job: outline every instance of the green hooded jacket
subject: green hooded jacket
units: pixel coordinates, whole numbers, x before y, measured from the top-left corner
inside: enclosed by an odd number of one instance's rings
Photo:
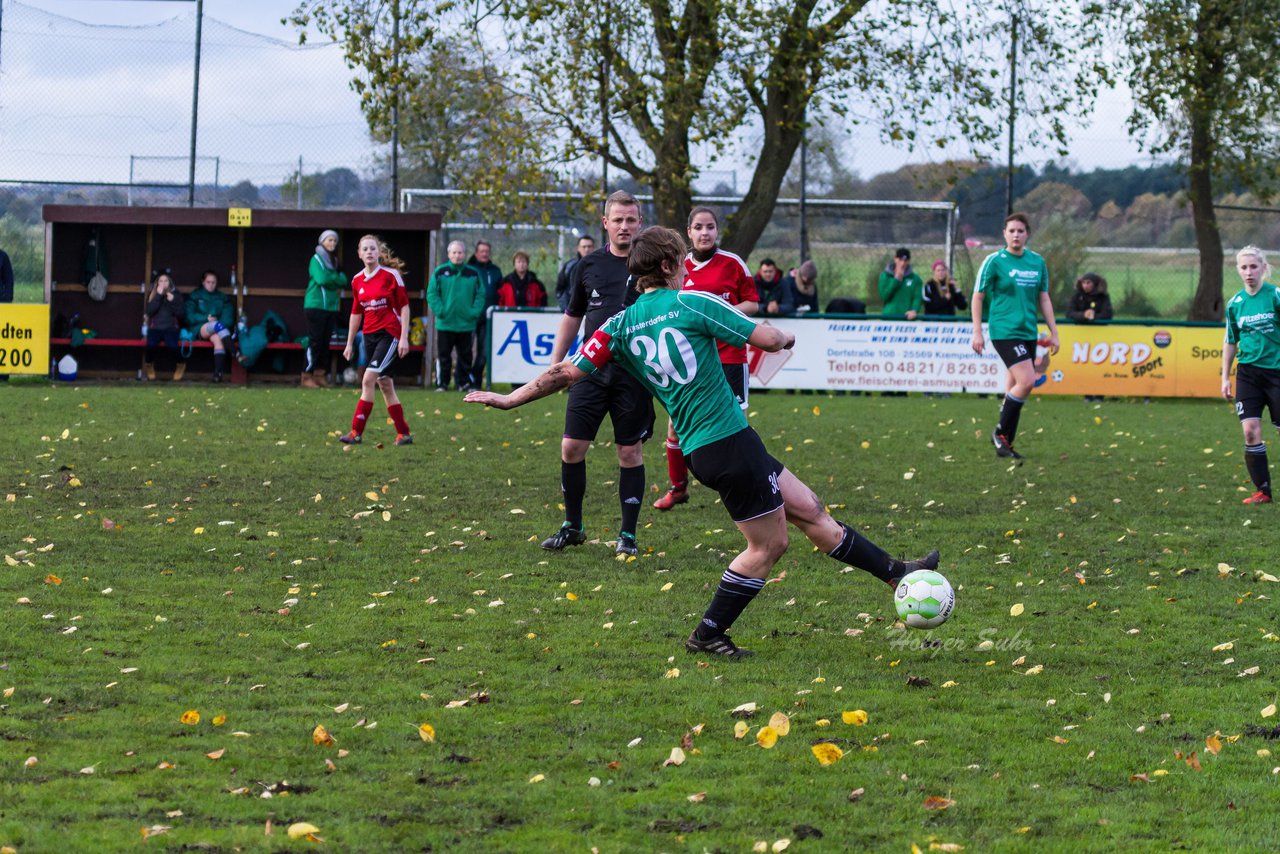
[[[343,287],[349,286],[351,279],[341,271],[327,267],[317,253],[312,256],[309,267],[309,280],[304,299],[304,309],[315,309],[335,312],[339,310],[340,292]]]
[[[208,320],[211,315],[229,329],[234,325],[234,305],[231,296],[219,290],[208,291],[202,286],[198,286],[194,291],[186,296],[184,313],[186,327],[197,338],[199,330]]]
[[[435,269],[429,280],[427,300],[430,311],[434,313],[437,330],[450,332],[473,332],[485,308],[485,287],[478,272],[473,267],[446,262]]]

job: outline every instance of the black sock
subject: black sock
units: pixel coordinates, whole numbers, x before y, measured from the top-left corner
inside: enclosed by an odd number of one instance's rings
[[[997,428],[997,432],[1005,438],[1012,445],[1016,435],[1021,412],[1025,401],[1010,394],[1006,394],[1000,412]]]
[[[728,568],[724,573],[718,587],[695,632],[697,639],[705,641],[723,634],[728,630],[763,587],[764,579],[756,579],[742,576]]]
[[[1246,445],[1244,454],[1247,470],[1258,491],[1271,495],[1271,489],[1269,479],[1269,466],[1265,441],[1256,445]]]
[[[226,364],[226,355],[225,351],[215,351],[213,355],[214,365],[214,374],[221,375],[225,372]]]
[[[841,523],[844,535],[839,545],[828,554],[837,561],[865,570],[880,580],[890,582],[904,575],[904,565],[902,561],[894,559],[884,550],[846,525]]]
[[[583,526],[582,511],[586,487],[586,462],[584,460],[576,463],[570,463],[562,461],[562,491],[565,503],[565,520],[568,525],[576,530],[582,530]]]
[[[633,467],[620,467],[619,488],[619,496],[621,507],[621,523],[620,532],[635,536],[646,483],[645,476],[645,468],[643,464]]]

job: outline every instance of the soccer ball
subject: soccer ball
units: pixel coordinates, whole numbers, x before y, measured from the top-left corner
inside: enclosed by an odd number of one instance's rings
[[[955,594],[948,580],[938,572],[930,570],[916,570],[903,577],[895,590],[894,603],[898,615],[906,625],[913,628],[929,629],[939,626],[949,618],[955,604]]]
[[[354,367],[349,366],[342,372],[342,379],[344,384],[351,385],[357,384],[360,380],[360,376]]]

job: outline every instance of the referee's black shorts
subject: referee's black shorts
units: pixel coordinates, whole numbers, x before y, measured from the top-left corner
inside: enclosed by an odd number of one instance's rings
[[[571,387],[565,418],[564,438],[594,441],[606,415],[610,417],[613,427],[615,444],[630,445],[647,440],[653,433],[655,414],[651,395],[641,382],[612,364],[602,371],[589,375]]]
[[[734,522],[743,522],[766,515],[781,508],[784,503],[778,480],[785,467],[768,452],[762,441],[752,428],[748,427],[738,432],[697,449],[687,455],[689,468],[701,483],[717,491]]]
[[[1254,418],[1261,419],[1264,408],[1269,410],[1272,424],[1280,428],[1280,371],[1257,367],[1251,364],[1237,365],[1235,401],[1237,415],[1241,421]]]

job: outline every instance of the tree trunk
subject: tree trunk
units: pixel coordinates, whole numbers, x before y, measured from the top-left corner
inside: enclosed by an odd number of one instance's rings
[[[675,229],[683,234],[686,228],[686,220],[693,205],[692,198],[691,168],[689,154],[688,129],[679,125],[665,134],[655,156],[655,166],[652,173],[652,186],[657,224]]]
[[[1198,52],[1193,92],[1188,100],[1187,109],[1190,129],[1188,181],[1194,228],[1199,255],[1200,277],[1188,316],[1191,321],[1221,321],[1224,316],[1223,285],[1223,248],[1214,208],[1213,175],[1216,154],[1213,122],[1216,94],[1224,65],[1217,39],[1211,37],[1215,27],[1223,23],[1216,15],[1205,13],[1196,20]]]

